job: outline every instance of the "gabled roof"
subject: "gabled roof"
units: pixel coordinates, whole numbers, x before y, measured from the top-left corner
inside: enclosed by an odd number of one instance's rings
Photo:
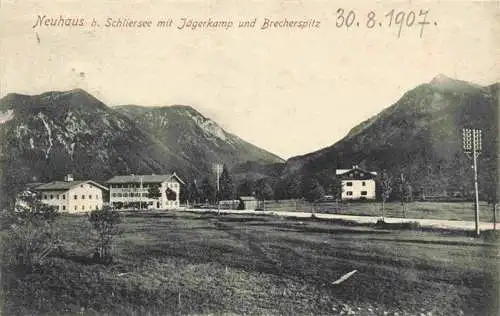
[[[374,179],[378,173],[374,172],[370,172],[362,169],[358,167],[355,167],[351,169],[338,169],[336,170],[336,174],[340,179],[344,179],[361,180]]]
[[[38,191],[55,190],[59,191],[60,190],[68,190],[78,186],[82,184],[90,184],[95,186],[103,190],[109,190],[104,186],[103,186],[98,183],[91,180],[82,180],[80,181],[55,181],[47,183],[42,184],[35,187],[34,189]]]
[[[175,172],[170,175],[130,175],[116,176],[110,179],[105,183],[110,184],[115,184],[136,183],[158,183],[167,182],[172,179],[176,179],[180,183],[184,184],[184,182],[177,176]]]
[[[252,196],[240,196],[239,199],[243,201],[256,201],[256,198]]]

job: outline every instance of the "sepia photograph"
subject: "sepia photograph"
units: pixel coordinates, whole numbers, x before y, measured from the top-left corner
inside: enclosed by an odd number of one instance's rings
[[[294,0],[247,1],[183,0],[160,1],[0,0],[0,315],[230,315],[495,316],[500,314],[499,124],[500,70],[500,5],[499,1],[306,1]]]

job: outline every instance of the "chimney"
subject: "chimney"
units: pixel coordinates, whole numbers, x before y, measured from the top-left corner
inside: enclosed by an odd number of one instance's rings
[[[70,182],[74,181],[73,175],[71,174],[67,174],[64,179],[65,182]]]

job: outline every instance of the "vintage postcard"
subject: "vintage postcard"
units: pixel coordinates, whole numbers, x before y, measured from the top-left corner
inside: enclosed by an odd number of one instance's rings
[[[498,204],[499,155],[500,9],[499,1],[201,1],[0,0],[0,304],[4,315],[492,315],[500,313],[500,266]]]

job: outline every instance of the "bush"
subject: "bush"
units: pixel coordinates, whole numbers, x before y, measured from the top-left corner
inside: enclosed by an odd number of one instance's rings
[[[421,230],[422,228],[419,222],[414,221],[410,222],[394,223],[388,223],[383,220],[384,219],[380,219],[376,222],[375,227],[385,229],[389,229],[410,230]]]
[[[118,225],[121,221],[121,217],[118,212],[108,207],[104,207],[103,209],[91,211],[89,220],[93,227],[97,233],[97,240],[95,249],[94,258],[104,263],[109,263],[113,261],[112,248],[113,238],[119,234]]]
[[[480,233],[482,234],[480,235],[485,241],[496,242],[500,241],[500,230],[486,230]]]
[[[55,249],[60,245],[59,234],[53,224],[59,214],[54,207],[42,203],[34,196],[23,198],[22,202],[17,204],[13,209],[4,211],[2,215],[2,227],[7,229],[6,236],[3,243],[3,263],[6,267],[30,271],[34,265],[39,264]]]

